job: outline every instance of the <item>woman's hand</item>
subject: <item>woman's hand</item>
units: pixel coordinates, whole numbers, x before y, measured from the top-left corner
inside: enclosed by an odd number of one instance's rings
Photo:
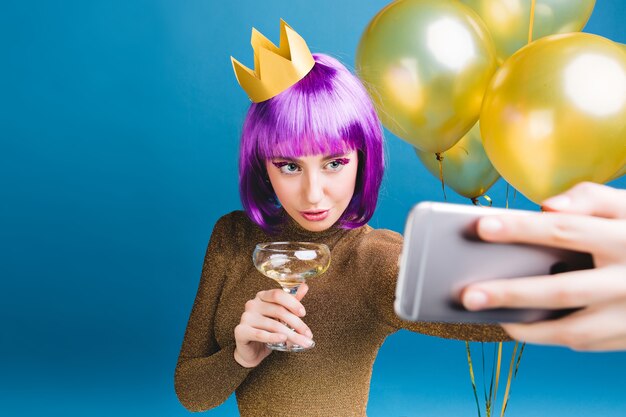
[[[578,307],[582,309],[560,319],[529,324],[504,324],[503,327],[513,338],[533,343],[567,346],[576,350],[593,351],[626,350],[626,191],[590,183],[581,183],[564,193],[545,201],[542,207],[549,212],[526,216],[509,216],[485,217],[478,223],[478,233],[482,239],[494,242],[515,242],[544,245],[592,253],[595,268],[549,276],[490,281],[471,285],[463,292],[463,304],[470,310],[501,307],[510,308],[539,308],[554,309]]]
[[[244,367],[255,367],[272,352],[265,344],[270,343],[290,342],[303,346],[310,346],[312,342],[312,334],[309,328],[301,319],[306,313],[301,301],[308,291],[308,285],[302,284],[294,297],[281,289],[276,289],[258,292],[254,299],[247,301],[240,322],[234,329],[236,344],[234,355],[235,360]],[[283,322],[294,329],[289,329]]]

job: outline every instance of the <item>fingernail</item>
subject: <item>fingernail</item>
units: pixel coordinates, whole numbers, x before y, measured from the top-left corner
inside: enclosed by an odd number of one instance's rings
[[[299,310],[300,317],[301,316],[305,316],[306,312],[304,308],[302,306]]]
[[[503,226],[501,221],[494,218],[486,217],[481,219],[479,225],[480,231],[487,234],[496,234],[502,230]]]
[[[542,205],[556,210],[563,210],[570,206],[571,202],[571,198],[564,195],[560,195],[555,197],[550,198],[544,201]]]
[[[306,344],[308,347],[312,347],[316,344],[315,343],[313,340],[309,339],[307,339]]]
[[[313,338],[313,335],[310,329],[307,329],[305,333],[306,336],[311,339]]]
[[[473,290],[468,292],[463,298],[463,303],[466,308],[470,310],[477,310],[483,308],[487,306],[487,296],[484,292],[480,291]]]

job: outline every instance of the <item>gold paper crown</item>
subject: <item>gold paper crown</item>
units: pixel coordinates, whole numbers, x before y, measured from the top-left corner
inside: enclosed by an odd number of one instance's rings
[[[303,38],[290,27],[285,21],[280,19],[280,47],[277,47],[253,27],[251,41],[254,52],[254,71],[248,68],[231,56],[232,65],[238,82],[253,102],[258,103],[272,98],[296,83],[309,73],[315,63],[313,58]]]

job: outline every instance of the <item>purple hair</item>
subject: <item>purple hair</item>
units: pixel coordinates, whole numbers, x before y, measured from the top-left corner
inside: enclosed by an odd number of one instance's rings
[[[320,154],[328,155],[358,150],[358,168],[354,194],[348,206],[338,221],[339,227],[349,229],[364,225],[373,215],[384,170],[383,143],[383,134],[381,125],[370,98],[358,78],[352,74],[336,59],[324,54],[313,54],[315,64],[311,71],[300,81],[271,99],[258,103],[252,103],[245,119],[241,138],[239,166],[239,187],[242,204],[249,218],[267,232],[274,233],[286,217],[269,182],[264,161],[280,156],[291,158]]]

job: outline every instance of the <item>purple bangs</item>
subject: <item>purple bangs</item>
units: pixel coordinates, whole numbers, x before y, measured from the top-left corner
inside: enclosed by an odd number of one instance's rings
[[[295,158],[320,154],[326,155],[344,153],[354,150],[358,151],[358,166],[356,183],[353,198],[338,222],[339,227],[350,229],[364,225],[373,215],[384,170],[382,128],[371,101],[360,81],[337,60],[325,54],[313,54],[315,65],[302,80],[273,98],[259,103],[252,103],[245,118],[241,139],[239,165],[239,187],[242,204],[249,218],[267,232],[274,233],[287,216],[282,209],[269,182],[264,161],[277,157]]]

